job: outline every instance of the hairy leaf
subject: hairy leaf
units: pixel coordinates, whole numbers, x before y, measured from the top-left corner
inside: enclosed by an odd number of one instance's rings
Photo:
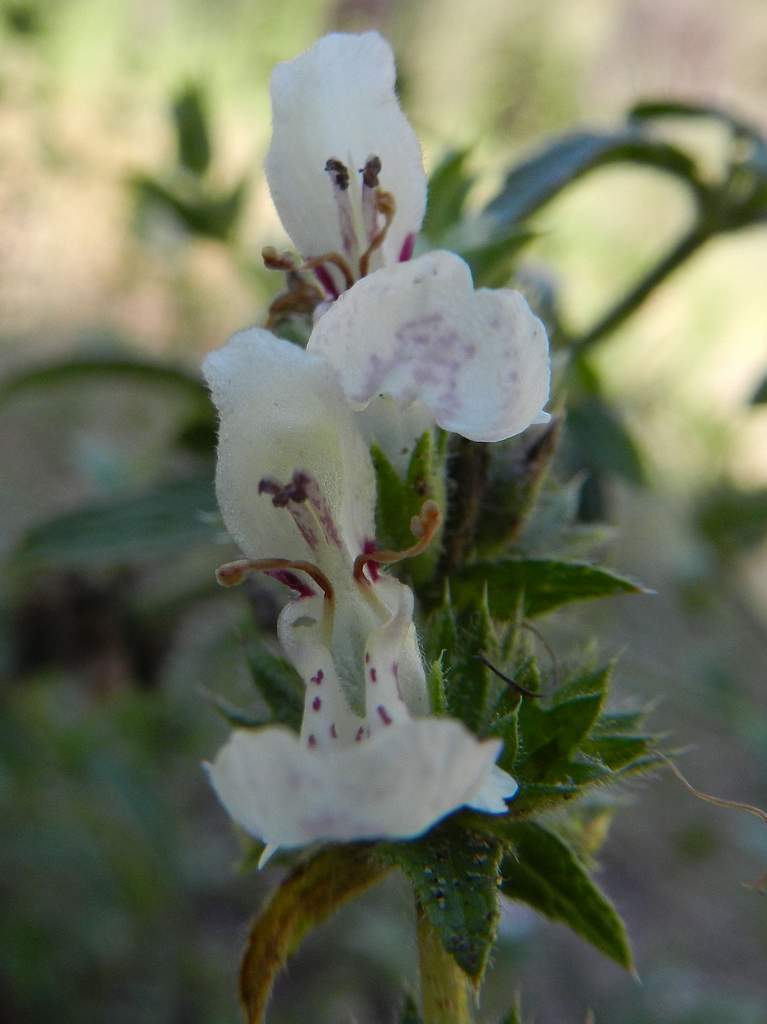
[[[505,837],[513,844],[514,854],[505,857],[502,866],[502,891],[507,897],[526,903],[550,919],[564,923],[606,955],[628,970],[633,970],[632,956],[624,924],[612,904],[597,886],[571,848],[553,831],[533,822],[507,822],[503,825]]]
[[[419,903],[446,949],[475,984],[480,982],[496,933],[498,921],[498,868],[503,845],[497,838],[460,827],[456,822],[449,822],[434,829],[420,840],[403,843],[389,843],[382,847],[388,860],[400,867],[413,884]]]
[[[491,612],[498,618],[507,619],[515,615],[518,609],[519,593],[523,592],[526,617],[534,617],[571,602],[631,593],[644,593],[643,588],[636,582],[612,571],[582,562],[571,562],[540,558],[510,558],[496,562],[479,562],[461,569],[451,575],[451,590],[456,607],[464,607],[477,599],[483,585],[487,583]]]

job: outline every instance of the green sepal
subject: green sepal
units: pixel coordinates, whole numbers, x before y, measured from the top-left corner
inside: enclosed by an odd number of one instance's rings
[[[246,638],[245,651],[248,665],[254,685],[270,710],[274,721],[286,725],[299,733],[303,715],[304,695],[304,686],[298,674],[286,660],[271,653],[258,636]]]
[[[445,688],[445,675],[443,669],[443,656],[441,653],[440,656],[432,661],[427,678],[427,683],[430,700],[431,714],[436,715],[446,714],[447,709],[447,702]]]
[[[442,602],[429,618],[428,627],[425,633],[426,657],[431,663],[444,653],[447,657],[448,667],[458,644],[458,628],[453,610],[449,584],[446,582],[443,593]],[[443,661],[443,671],[446,676],[448,670]]]
[[[377,481],[376,536],[379,547],[404,550],[413,545],[415,539],[410,528],[411,519],[420,513],[424,502],[429,499],[435,500],[443,513],[445,508],[444,455],[441,445],[430,429],[421,436],[413,449],[405,476],[401,477],[381,448],[376,444],[371,445],[371,454]],[[399,563],[401,570],[416,584],[430,579],[440,554],[439,533],[424,553],[414,558]]]
[[[606,696],[612,665],[595,671],[581,674],[564,686],[550,708],[543,708],[535,701],[528,699],[522,701],[519,713],[519,750],[515,762],[509,763],[502,754],[501,766],[512,768],[521,780],[533,782],[575,782],[571,760],[597,720]]]
[[[222,696],[208,690],[202,690],[202,694],[227,723],[236,728],[256,728],[268,725],[271,719],[263,715],[251,712],[232,703]]]
[[[479,731],[484,721],[487,702],[495,676],[479,657],[483,653],[491,662],[497,659],[499,646],[486,595],[484,591],[475,610],[461,617],[458,625],[456,645],[447,656],[447,663],[450,669],[445,685],[448,714],[464,722],[474,732]]]
[[[477,987],[480,983],[490,951],[495,940],[498,922],[498,874],[503,845],[499,838],[462,827],[453,820],[435,828],[422,838],[411,842],[381,844],[378,849],[380,854],[403,871],[413,885],[417,899],[447,951]]]
[[[646,592],[638,582],[607,569],[583,562],[538,558],[509,558],[500,561],[475,563],[451,574],[451,590],[455,607],[462,608],[476,601],[484,584],[488,587],[489,601],[492,614],[499,619],[507,620],[518,614],[518,600],[520,591],[524,592],[525,617],[535,617],[572,602],[625,594],[637,594]]]
[[[553,831],[533,822],[517,822],[504,819],[496,823],[494,831],[511,844],[514,852],[504,858],[502,866],[502,892],[509,898],[523,902],[550,919],[565,924],[607,956],[628,970],[633,970],[633,960],[624,924],[613,905],[597,886],[571,847]]]

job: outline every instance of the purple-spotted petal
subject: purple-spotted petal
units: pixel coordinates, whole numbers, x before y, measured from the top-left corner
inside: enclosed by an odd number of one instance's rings
[[[395,65],[390,45],[376,32],[326,35],[300,56],[275,67],[271,85],[273,132],[271,147],[266,159],[266,172],[272,196],[286,231],[304,257],[315,257],[330,252],[345,252],[337,203],[325,166],[329,158],[344,162],[351,176],[350,196],[354,213],[361,222],[359,173],[371,155],[381,160],[380,187],[394,196],[398,208],[382,249],[386,262],[398,260],[412,235],[419,230],[425,209],[426,183],[418,140],[400,108],[395,91]]]
[[[398,723],[345,750],[312,751],[302,744],[296,735],[280,726],[254,731],[236,730],[208,770],[218,797],[231,816],[250,833],[275,846],[299,846],[322,840],[342,841],[382,838],[406,838],[419,835],[448,813],[471,802],[484,786],[502,745],[499,740],[477,741],[460,722],[448,719],[427,718]]]
[[[235,334],[223,347],[209,354],[203,367],[220,419],[216,488],[226,527],[249,558],[284,558],[323,562],[313,541],[329,550],[334,532],[354,558],[366,538],[373,535],[375,484],[370,456],[332,367],[323,360],[265,331],[256,328]],[[280,484],[289,484],[296,470],[312,477],[304,486],[305,500],[276,507],[273,501]]]
[[[465,262],[453,254],[436,250],[408,263],[382,269],[356,283],[316,323],[307,350],[324,357],[338,369],[347,398],[363,409],[378,394],[390,395],[405,405],[417,401],[425,404],[441,427],[477,441],[497,441],[521,432],[540,416],[549,395],[549,352],[545,329],[519,293],[508,289],[474,291],[470,271]]]

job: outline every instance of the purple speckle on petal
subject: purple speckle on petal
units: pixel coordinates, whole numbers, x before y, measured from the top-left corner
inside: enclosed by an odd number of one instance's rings
[[[357,731],[355,738],[355,742],[361,742],[365,734],[365,730],[363,726],[360,726]]]
[[[392,720],[386,709],[382,704],[377,707],[377,711],[384,725],[389,726],[392,722]]]
[[[312,702],[312,709],[317,713],[321,708],[322,702],[320,697],[315,697]]]
[[[311,677],[311,682],[318,686],[321,685],[324,678],[324,672],[320,668],[315,675]]]
[[[371,668],[370,671],[370,678],[372,683],[376,683],[377,681],[377,672],[376,668]]]
[[[337,739],[337,733],[335,723],[332,723],[330,727],[330,735],[332,739]]]
[[[316,738],[313,733],[308,736],[307,741],[309,748],[315,748],[317,744]]]

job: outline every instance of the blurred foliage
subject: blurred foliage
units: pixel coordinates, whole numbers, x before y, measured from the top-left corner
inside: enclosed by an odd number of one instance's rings
[[[215,420],[196,371],[198,349],[217,341],[199,310],[222,288],[221,308],[239,327],[277,286],[249,254],[274,237],[259,179],[245,170],[268,130],[263,86],[270,66],[326,28],[382,23],[402,42],[403,80],[425,125],[437,109],[456,126],[451,149],[433,172],[422,246],[449,246],[469,261],[479,286],[523,285],[558,346],[557,402],[569,410],[559,451],[554,434],[506,443],[489,465],[470,465],[460,447],[422,446],[403,480],[378,456],[381,532],[402,544],[418,494],[437,491],[445,458],[452,486],[478,480],[482,496],[447,524],[443,550],[471,554],[473,564],[423,597],[432,623],[432,700],[505,741],[508,764],[523,783],[516,811],[551,809],[544,825],[515,820],[482,867],[498,866],[504,893],[574,930],[622,964],[630,959],[608,899],[591,882],[590,816],[614,810],[601,785],[655,767],[640,711],[604,703],[609,671],[581,655],[544,671],[525,619],[565,603],[638,590],[631,577],[584,562],[611,537],[601,524],[628,503],[645,510],[667,447],[683,450],[637,414],[620,342],[600,347],[668,276],[718,236],[764,223],[767,209],[767,149],[760,127],[715,105],[659,99],[596,112],[609,127],[562,132],[583,82],[571,72],[580,36],[563,11],[488,5],[486,59],[465,47],[481,84],[462,74],[461,52],[445,57],[447,36],[466,12],[379,5],[287,2],[274,9],[233,1],[224,11],[197,4],[124,5],[98,1],[5,0],[1,7],[3,59],[0,124],[10,130],[6,172],[53,203],[41,182],[74,183],[84,200],[55,239],[41,230],[49,209],[10,191],[9,222],[28,209],[21,242],[9,232],[10,272],[38,254],[25,324],[3,292],[7,358],[0,390],[5,465],[30,462],[27,495],[8,485],[8,505],[26,510],[25,522],[2,529],[6,561],[1,646],[0,807],[7,827],[1,853],[0,1016],[24,1024],[63,1015],[76,1021],[234,1022],[233,970],[242,922],[261,900],[253,876],[230,882],[230,831],[195,767],[224,728],[200,698],[239,724],[298,715],[296,678],[261,639],[274,614],[263,592],[206,604],[222,531],[211,488]],[[658,799],[636,847],[654,879],[651,894],[631,853],[609,859],[606,885],[635,925],[644,989],[605,980],[598,1021],[759,1024],[764,932],[743,907],[741,960],[716,978],[723,947],[701,947],[699,966],[689,952],[706,933],[734,931],[716,918],[716,878],[704,872],[764,846],[736,828],[707,845],[679,834],[679,870],[654,843],[671,811]],[[556,1020],[589,995],[594,962],[550,932],[536,948],[537,931],[518,910],[475,927],[463,918],[463,864],[446,865],[444,887],[425,874],[439,859],[439,835],[390,853],[420,883],[435,922],[471,971],[482,970],[490,933],[501,927],[496,969],[489,971],[484,1020],[506,1012],[520,977]],[[395,1003],[380,1000],[381,975],[394,985],[413,958],[394,937],[403,928],[386,895],[308,946],[276,993],[275,1021],[391,1020]],[[567,245],[544,218],[551,206],[630,169],[682,187],[691,215],[678,239],[644,268],[597,242],[606,220],[626,225],[606,190],[602,221],[581,230],[577,259],[596,268],[603,311],[573,317],[570,285],[534,265],[546,247]],[[72,437],[50,439],[52,456],[36,462],[37,415],[109,398],[132,386],[166,397],[172,411],[166,454],[138,485],[118,471],[115,492],[98,498],[61,472]],[[678,721],[708,724],[706,759],[715,765],[744,746],[765,763],[757,700],[733,674],[742,661],[736,625],[700,621],[686,643],[659,630],[657,659],[673,667],[683,645],[688,677],[707,680],[704,699],[669,668],[662,677]],[[695,577],[708,603],[740,586],[735,568],[758,555],[767,529],[764,486],[726,468],[698,489],[686,529],[716,555],[716,567]],[[128,194],[139,230],[122,268],[98,280],[99,247],[85,268],[102,292],[98,307],[70,270],[92,247],[87,228],[104,214],[98,189],[110,174]],[[129,351],[69,355],[71,333],[106,315],[135,328]],[[148,353],[145,337],[164,281],[173,297],[172,327]],[[642,914],[659,903],[682,922],[690,948],[666,948],[666,932]],[[712,167],[689,134],[691,127],[721,132],[721,157]],[[418,583],[450,568],[429,553],[404,570]],[[747,388],[752,419],[765,401],[762,351]],[[708,629],[736,653],[709,666],[700,634]],[[654,549],[674,542],[655,535],[633,563],[655,582]],[[510,164],[508,141],[541,136],[549,140]],[[455,69],[455,88],[436,75],[433,100],[424,81],[435,62]],[[149,415],[138,401],[121,428],[123,444]],[[486,157],[503,160],[504,181],[495,191],[486,173]],[[608,295],[615,263],[639,272]],[[463,815],[444,825],[475,836],[478,816]],[[634,222],[630,247],[660,227],[663,206],[649,228]],[[246,146],[237,148],[233,112],[245,107]],[[59,324],[55,293],[59,280],[71,323]],[[505,559],[488,574],[503,520]],[[696,336],[684,366],[704,360],[704,340]],[[69,488],[64,501],[38,501],[41,489]],[[631,3],[644,28],[662,13]],[[589,886],[580,914],[567,893]],[[756,21],[742,14],[742,35],[757,37]],[[615,613],[599,601],[600,632]],[[211,249],[232,272],[223,285]],[[145,289],[126,305],[133,274]],[[557,962],[567,1011],[556,1000]],[[583,785],[589,790],[575,815],[571,804]],[[479,657],[480,653],[514,683],[506,684]],[[567,630],[556,613],[546,631]],[[244,868],[259,853],[244,844]],[[251,672],[236,676],[244,653]],[[418,1020],[410,1004],[401,1020]]]

